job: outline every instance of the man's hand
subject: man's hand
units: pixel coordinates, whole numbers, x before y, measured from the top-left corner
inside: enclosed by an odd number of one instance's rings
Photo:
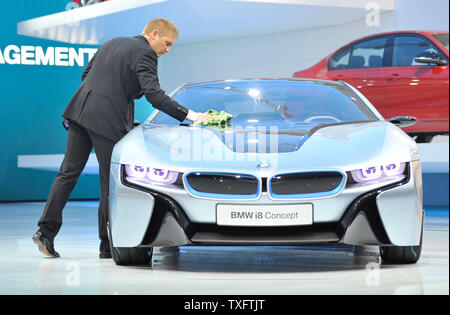
[[[200,122],[210,120],[216,118],[215,116],[210,115],[202,113],[198,113],[197,116],[198,114],[196,121],[196,122]]]
[[[214,118],[214,116],[208,114],[198,113],[191,110],[189,110],[188,114],[186,118],[186,119],[191,121],[194,122],[201,122],[209,120]]]

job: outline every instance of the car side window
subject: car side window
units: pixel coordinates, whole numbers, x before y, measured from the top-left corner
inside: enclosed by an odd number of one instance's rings
[[[419,63],[415,62],[415,57],[420,53],[426,51],[430,51],[440,55],[442,54],[436,49],[432,43],[425,38],[417,36],[397,36],[394,41],[393,58],[393,67],[414,66],[423,66],[424,64]]]
[[[388,37],[379,37],[381,38],[376,38],[357,43],[353,47],[353,48],[350,60],[350,68],[354,69],[359,68],[374,68],[383,67],[383,60],[385,52],[387,48],[388,42]]]
[[[344,49],[339,51],[329,59],[328,66],[328,70],[334,70],[347,69],[349,65],[351,48],[346,48]]]

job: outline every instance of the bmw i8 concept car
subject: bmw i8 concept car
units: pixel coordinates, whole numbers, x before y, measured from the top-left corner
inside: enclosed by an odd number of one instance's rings
[[[116,144],[112,154],[111,165],[108,228],[113,258],[118,265],[150,264],[154,247],[189,245],[326,245],[339,244],[379,246],[383,263],[416,263],[421,255],[424,217],[420,157],[416,142],[398,127],[414,124],[414,117],[395,117],[386,121],[368,100],[357,90],[344,82],[306,79],[250,79],[217,81],[184,85],[171,94],[176,101],[197,112],[212,110],[227,112],[233,116],[226,125],[206,126],[178,121],[156,109],[144,123],[137,126]]]

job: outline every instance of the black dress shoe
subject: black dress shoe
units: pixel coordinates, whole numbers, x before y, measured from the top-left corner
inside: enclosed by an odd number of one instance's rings
[[[104,252],[100,252],[99,257],[101,259],[107,259],[112,258],[111,252],[110,251],[106,251]]]
[[[57,258],[60,257],[59,253],[54,250],[54,246],[52,241],[44,236],[39,230],[38,232],[37,232],[33,235],[32,239],[34,243],[38,245],[38,248],[44,255]]]

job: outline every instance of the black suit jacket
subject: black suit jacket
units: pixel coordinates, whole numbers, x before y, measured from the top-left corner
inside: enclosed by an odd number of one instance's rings
[[[157,71],[158,58],[156,53],[150,46],[145,38],[141,35],[133,37],[122,37],[113,39],[102,45],[87,66],[82,75],[82,83],[63,113],[64,118],[75,121],[82,126],[111,140],[118,141],[133,127],[134,117],[134,100],[144,95],[154,107],[181,121],[185,120],[189,110],[173,100],[160,88]]]

